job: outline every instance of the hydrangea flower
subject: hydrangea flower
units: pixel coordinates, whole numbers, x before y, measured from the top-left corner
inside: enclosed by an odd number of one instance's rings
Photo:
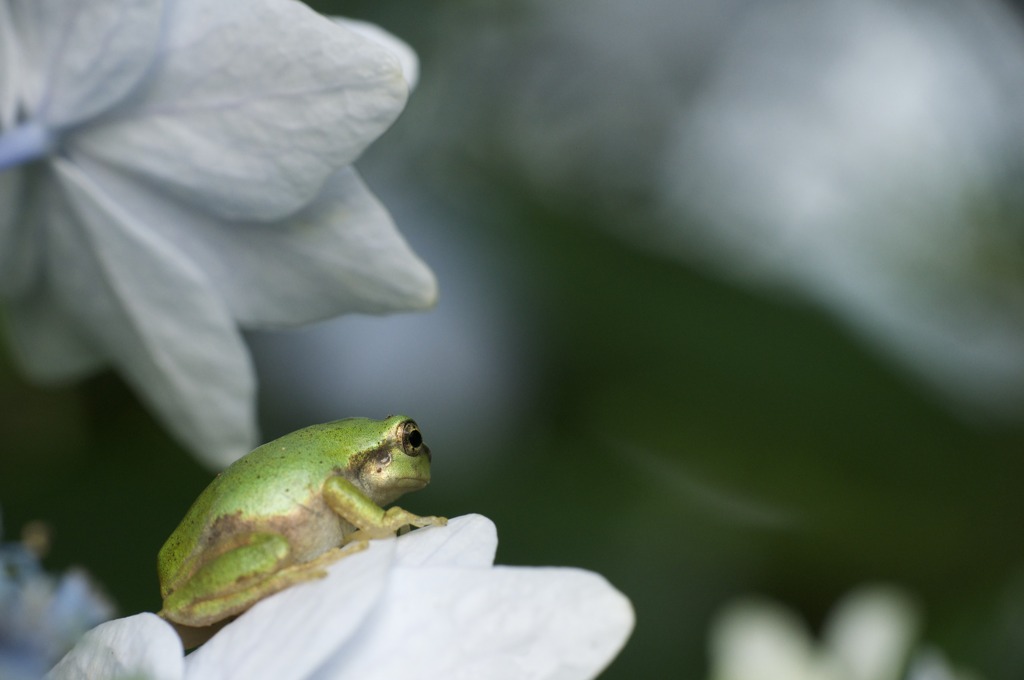
[[[452,519],[446,527],[423,528],[396,539],[372,541],[369,548],[329,567],[327,578],[294,586],[264,600],[220,630],[209,642],[183,658],[180,639],[171,627],[153,614],[141,614],[103,624],[89,633],[48,675],[48,680],[100,679],[130,676],[163,680],[242,679],[375,679],[404,678],[579,679],[595,677],[618,653],[631,632],[635,616],[628,600],[597,574],[577,569],[492,566],[497,543],[495,526],[483,516],[470,515]]]
[[[761,600],[745,600],[730,605],[719,615],[713,625],[710,644],[710,680],[969,680],[973,676],[951,668],[937,650],[927,647],[915,651],[918,623],[917,613],[905,595],[890,587],[872,586],[855,591],[843,599],[828,617],[820,641],[814,640],[804,624],[794,613],[775,603]]]
[[[114,366],[178,439],[218,468],[250,449],[256,440],[253,369],[239,329],[293,326],[349,312],[380,313],[431,306],[436,298],[436,280],[398,234],[388,214],[349,165],[391,124],[406,103],[408,79],[415,78],[415,60],[409,49],[377,28],[330,20],[291,0],[91,0],[0,0],[0,288],[11,343],[27,374],[40,381],[72,380],[106,365]]]

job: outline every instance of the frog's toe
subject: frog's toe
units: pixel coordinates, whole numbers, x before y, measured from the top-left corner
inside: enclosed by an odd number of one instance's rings
[[[448,521],[446,517],[430,516],[424,516],[422,517],[417,517],[417,519],[410,523],[418,527],[437,526],[446,526]]]

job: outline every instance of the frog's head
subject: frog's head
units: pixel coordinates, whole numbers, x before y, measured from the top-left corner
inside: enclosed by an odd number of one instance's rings
[[[410,418],[403,416],[392,416],[380,422],[380,430],[376,445],[361,460],[357,471],[358,483],[372,500],[380,505],[391,503],[404,493],[425,487],[430,481],[431,454],[416,423]]]

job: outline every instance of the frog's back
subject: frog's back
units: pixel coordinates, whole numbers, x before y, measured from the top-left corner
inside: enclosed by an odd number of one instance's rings
[[[346,431],[363,419],[349,419],[305,428],[263,445],[238,460],[218,475],[200,495],[160,551],[158,561],[161,583],[171,582],[189,558],[219,541],[239,525],[257,527],[266,521],[300,513],[311,506],[319,504],[322,485],[329,476],[345,472],[353,462],[353,455],[362,448],[362,440],[353,441]]]
[[[263,445],[232,464],[218,476],[197,500],[197,505],[205,499],[209,506],[199,509],[210,518],[239,513],[248,518],[279,515],[305,500],[309,494],[317,493],[327,477],[344,471],[345,462],[297,436],[304,430]]]

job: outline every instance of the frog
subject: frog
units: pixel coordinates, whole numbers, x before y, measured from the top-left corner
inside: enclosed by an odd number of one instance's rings
[[[430,481],[431,453],[416,422],[401,414],[382,419],[348,418],[306,427],[260,446],[225,468],[201,493],[159,551],[157,561],[162,607],[157,615],[177,626],[198,628],[219,624],[239,615],[259,601],[293,585],[325,576],[329,564],[368,547],[368,541],[389,537],[410,528],[446,525],[446,517],[416,515],[396,506],[383,509],[405,493],[424,488]]]

